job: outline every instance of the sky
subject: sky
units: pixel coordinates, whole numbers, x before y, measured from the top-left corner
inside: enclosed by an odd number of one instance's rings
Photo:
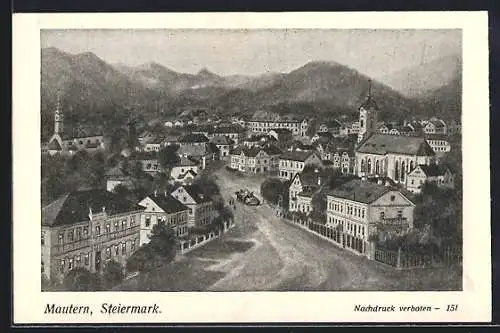
[[[86,30],[42,30],[41,35],[41,47],[54,47],[70,53],[93,52],[108,63],[135,66],[150,62],[156,62],[178,72],[195,73],[204,68],[221,75],[231,75],[235,74],[254,75],[270,72],[278,72],[287,73],[311,61],[335,61],[356,69],[363,73],[376,78],[430,61],[443,56],[462,54],[461,30],[365,30],[313,29],[301,30],[293,29],[259,30],[183,30],[179,29],[159,30]]]

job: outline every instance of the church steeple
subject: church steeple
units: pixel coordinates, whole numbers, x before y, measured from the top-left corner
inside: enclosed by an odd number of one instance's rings
[[[59,91],[57,94],[57,101],[56,108],[54,112],[54,134],[61,134],[63,131],[63,113],[61,107],[61,94]]]
[[[360,128],[358,136],[358,143],[362,141],[366,137],[371,134],[377,132],[377,124],[378,112],[379,108],[372,95],[372,80],[368,80],[368,90],[367,97],[364,101],[359,108],[360,115],[359,120],[359,126]]]

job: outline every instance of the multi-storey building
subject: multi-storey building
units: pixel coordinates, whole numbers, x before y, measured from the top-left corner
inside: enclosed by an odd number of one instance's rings
[[[103,190],[87,190],[72,192],[63,196],[42,208],[41,249],[41,255],[42,275],[50,281],[61,282],[66,273],[76,267],[83,267],[92,272],[100,272],[108,261],[112,259],[124,265],[127,258],[139,247],[140,218],[144,208],[113,193]]]
[[[293,135],[300,136],[304,137],[307,136],[307,129],[309,124],[308,120],[304,118],[305,119],[284,119],[272,120],[254,119],[250,120],[248,124],[250,131],[255,132],[262,132],[267,133],[273,129],[282,128],[289,129]]]
[[[304,169],[305,166],[310,165],[322,166],[322,162],[321,159],[316,152],[306,151],[288,151],[280,156],[279,161],[279,177],[283,179],[287,179],[291,180],[297,173],[301,173]]]
[[[427,142],[437,155],[441,155],[444,153],[450,152],[451,150],[451,146],[448,140],[447,136],[446,136],[442,134],[429,134],[425,136]]]
[[[160,194],[156,192],[155,193],[142,199],[139,203],[140,206],[144,207],[144,212],[141,217],[140,226],[140,245],[144,244],[149,242],[152,229],[159,221],[163,221],[168,226],[173,229],[177,237],[185,237],[188,233],[188,214],[189,208],[183,204],[166,192]]]
[[[189,173],[195,177],[198,173],[199,172],[198,165],[188,158],[182,156],[179,161],[176,165],[172,166],[170,173],[170,179],[175,182],[176,180],[180,181],[186,177],[186,173]]]
[[[131,177],[126,170],[124,170],[121,166],[117,166],[105,172],[106,184],[106,190],[110,192],[114,190],[116,186],[121,185],[128,187],[132,186],[132,179]]]
[[[226,125],[222,126],[218,126],[208,131],[207,136],[210,140],[211,139],[218,136],[224,136],[234,141],[235,144],[239,144],[241,141],[245,136],[246,129],[240,126],[232,125]]]
[[[188,207],[188,227],[201,226],[212,223],[217,214],[216,210],[214,209],[213,202],[210,197],[208,197],[198,185],[184,185],[176,188],[171,194],[171,195],[183,204]]]
[[[423,130],[425,134],[446,134],[446,125],[444,121],[439,119],[433,118],[428,121],[427,121],[423,127]]]
[[[308,214],[312,212],[312,207],[311,203],[313,194],[322,187],[322,178],[321,173],[317,170],[313,171],[301,173],[296,174],[292,180],[289,189],[289,211],[292,212],[299,211]]]
[[[209,141],[216,145],[220,152],[220,156],[221,158],[225,158],[229,156],[229,153],[236,143],[236,142],[229,137],[227,136],[221,135],[217,135],[219,136],[215,136]]]
[[[231,168],[244,172],[260,173],[275,172],[278,170],[280,151],[277,147],[273,146],[263,148],[261,147],[255,147],[249,148],[243,147],[239,147],[231,151],[230,155],[231,157]]]
[[[394,187],[385,185],[380,182],[373,182],[362,179],[357,179],[348,182],[331,191],[327,195],[327,226],[338,228],[343,234],[338,244],[359,254],[367,255],[367,247],[370,236],[375,234],[379,231],[388,231],[401,234],[413,228],[414,204],[408,194],[402,192]]]

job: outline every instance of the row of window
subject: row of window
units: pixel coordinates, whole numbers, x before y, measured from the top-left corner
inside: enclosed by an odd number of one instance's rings
[[[159,220],[163,222],[166,222],[168,226],[176,226],[176,225],[186,221],[188,217],[184,214],[177,214],[173,215],[169,215],[168,221],[166,216],[164,215],[159,216],[158,219]],[[145,215],[145,226],[148,227],[152,224],[151,223],[152,215]],[[191,207],[190,210],[192,210]]]
[[[304,163],[302,162],[282,160],[280,162],[280,167],[282,168],[289,167],[300,168],[300,169],[304,168]]]
[[[264,123],[259,122],[250,124],[254,127],[274,128],[289,127],[298,127],[299,124],[297,123]]]
[[[344,205],[345,207],[346,214],[360,218],[365,218],[366,210],[364,207],[360,207],[355,205],[346,203],[345,205],[334,201],[332,201],[328,203],[328,209],[331,211],[343,213],[344,211]]]
[[[90,252],[88,253],[80,254],[72,258],[68,258],[60,259],[60,271],[63,272],[67,269],[69,270],[73,269],[76,265],[77,267],[81,265],[82,263],[82,257],[83,259],[83,265],[88,266],[90,265]],[[44,271],[44,264],[42,260],[42,274]]]
[[[351,234],[357,237],[364,237],[366,232],[366,226],[357,223],[334,217],[335,216],[328,216],[328,223],[331,225],[336,226],[340,225],[343,231]]]

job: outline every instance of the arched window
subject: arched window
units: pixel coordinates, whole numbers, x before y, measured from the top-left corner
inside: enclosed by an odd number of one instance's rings
[[[375,165],[375,172],[376,174],[380,174],[380,171],[379,160],[376,160]]]
[[[405,163],[406,162],[402,161],[401,170],[401,178],[400,176],[401,181],[404,181],[406,171],[405,167]]]
[[[365,172],[365,161],[363,158],[361,161],[361,172]]]
[[[396,161],[395,164],[394,179],[394,180],[398,180],[399,178],[399,161]]]
[[[414,167],[413,161],[410,161],[410,171],[412,171]]]
[[[372,168],[371,159],[368,159],[367,169],[368,169],[367,171],[370,175],[372,172]]]

